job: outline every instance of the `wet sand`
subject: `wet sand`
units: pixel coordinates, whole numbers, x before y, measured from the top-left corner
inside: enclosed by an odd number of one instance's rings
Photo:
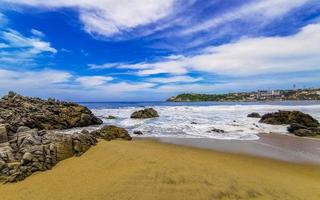
[[[0,185],[1,200],[18,200],[22,199],[47,200],[60,200],[64,199],[77,200],[81,199],[136,200],[164,200],[173,199],[196,200],[217,200],[254,199],[267,200],[271,199],[284,200],[296,200],[300,199],[320,200],[320,165],[298,164],[251,156],[213,151],[212,150],[160,143],[153,140],[141,140],[125,141],[101,141],[82,156],[68,159],[61,162],[50,171],[36,173],[22,182],[11,184]]]
[[[309,163],[320,164],[320,139],[314,138],[304,138],[287,135],[275,134],[259,134],[260,140],[245,140],[241,141],[237,140],[226,140],[206,139],[200,138],[196,139],[180,138],[159,138],[158,140],[162,142],[194,147],[207,149],[211,149],[217,151],[236,153],[256,156],[275,159],[285,161],[299,163]]]

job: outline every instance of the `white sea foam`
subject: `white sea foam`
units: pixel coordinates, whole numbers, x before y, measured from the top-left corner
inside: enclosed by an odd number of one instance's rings
[[[105,124],[111,124],[120,126],[127,129],[131,133],[136,130],[142,131],[144,133],[144,137],[173,137],[196,138],[210,138],[230,140],[253,140],[258,139],[257,133],[274,133],[285,134],[287,133],[286,126],[282,125],[278,126],[259,123],[259,119],[253,118],[248,118],[247,115],[252,112],[256,112],[263,114],[270,112],[274,112],[278,110],[298,110],[310,114],[317,119],[320,120],[320,105],[289,106],[273,105],[216,105],[212,106],[151,106],[159,112],[160,117],[153,119],[130,119],[131,113],[142,108],[134,107],[118,108],[96,109],[92,109],[93,113],[97,116],[102,118],[111,115],[116,116],[118,119],[103,119]],[[219,129],[224,130],[224,133],[220,133],[212,131],[214,129]]]

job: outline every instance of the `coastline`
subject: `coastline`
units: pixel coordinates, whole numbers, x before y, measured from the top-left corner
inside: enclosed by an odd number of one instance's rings
[[[57,164],[52,170],[44,172],[38,172],[21,182],[0,185],[1,199],[9,200],[14,199],[50,199],[54,200],[61,199],[172,199],[252,199],[305,199],[315,200],[320,198],[320,187],[318,183],[320,179],[320,165],[297,164],[238,154],[222,152],[163,143],[148,139],[135,139],[131,142],[118,140],[109,142],[101,141],[80,157],[69,158]]]
[[[320,139],[315,138],[299,137],[287,134],[265,133],[258,134],[259,138],[258,140],[220,140],[216,139],[196,138],[155,138],[156,141],[167,143],[198,148],[209,149],[214,151],[225,152],[248,155],[290,162],[295,163],[301,163],[320,164]]]

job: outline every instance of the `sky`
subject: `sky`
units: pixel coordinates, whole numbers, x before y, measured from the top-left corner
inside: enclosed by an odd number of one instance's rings
[[[171,96],[186,92],[201,93],[221,93],[245,91],[254,91],[260,89],[290,89],[295,85],[300,88],[320,87],[320,0],[140,0],[0,0],[0,96],[12,90],[24,95],[45,98],[51,97],[69,101],[155,101],[164,100]]]

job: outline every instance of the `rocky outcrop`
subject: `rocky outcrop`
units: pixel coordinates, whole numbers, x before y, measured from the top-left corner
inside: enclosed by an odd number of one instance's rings
[[[84,130],[78,133],[68,134],[60,132],[34,129],[30,129],[16,133],[14,138],[11,140],[0,144],[0,182],[14,182],[23,180],[34,172],[49,170],[60,161],[75,156],[79,156],[88,150],[91,146],[96,144],[99,138],[107,140],[111,140],[119,138],[127,140],[131,140],[130,136],[125,129],[113,126],[106,126],[99,130],[91,132]]]
[[[131,118],[137,119],[141,119],[152,118],[159,117],[159,115],[157,111],[155,109],[151,108],[146,108],[148,109],[142,109],[144,110],[134,111],[136,112],[132,113]]]
[[[22,126],[31,128],[35,128],[48,130],[55,129],[63,129],[75,127],[82,127],[91,125],[102,124],[102,120],[101,120],[93,115],[90,110],[83,106],[73,103],[59,101],[52,99],[47,100],[43,100],[38,98],[34,98],[24,97],[13,92],[9,92],[9,94],[4,96],[0,101],[0,120],[3,125],[5,123],[9,125],[10,131],[16,132],[18,128]]]
[[[113,140],[118,138],[126,140],[132,140],[132,138],[125,129],[115,126],[111,125],[107,125],[105,126],[99,130],[94,132],[94,134],[98,137],[110,141],[108,140]]]
[[[299,111],[277,111],[279,112],[272,113],[268,113],[262,116],[260,120],[261,123],[265,123],[275,125],[289,124],[294,123],[309,127],[316,127],[320,125],[318,121],[311,116],[307,114],[303,113]]]
[[[261,115],[258,113],[254,112],[249,114],[248,113],[247,117],[252,118],[261,118]]]
[[[0,101],[0,182],[13,182],[22,180],[34,172],[47,170],[52,168],[59,161],[75,156],[79,156],[88,150],[91,146],[96,144],[98,138],[109,140],[120,138],[130,140],[131,138],[125,129],[113,126],[104,127],[100,130],[89,132],[85,130],[79,133],[67,134],[57,129],[62,129],[86,126],[103,123],[100,119],[94,116],[89,109],[74,103],[61,102],[51,99],[46,101],[38,98],[34,98],[24,97],[10,91],[9,94],[3,97]]]
[[[288,130],[289,132],[301,137],[308,136],[313,136],[320,135],[320,125],[318,121],[311,116],[307,114],[303,113],[299,111],[279,111],[274,113],[270,113],[263,115],[260,121],[261,123],[265,123],[275,125],[289,125]]]
[[[73,156],[79,156],[88,150],[91,146],[96,144],[97,141],[94,135],[89,134],[85,131],[81,132],[82,133],[67,134],[59,132],[34,129],[30,129],[23,132],[18,132],[12,140],[0,144],[0,181],[13,182],[22,180],[36,171],[44,171],[52,168],[57,162]]]

